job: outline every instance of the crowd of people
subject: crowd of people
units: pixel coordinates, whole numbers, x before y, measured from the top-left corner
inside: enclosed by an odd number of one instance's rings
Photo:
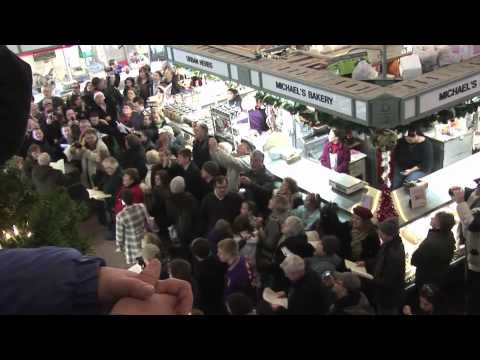
[[[66,100],[52,96],[52,89],[48,85],[42,89],[44,97],[39,104],[33,103],[23,147],[17,152],[23,159],[23,173],[42,194],[65,186],[75,200],[93,203],[99,221],[106,229],[105,235],[125,257],[126,264],[139,271],[155,258],[163,264],[160,279],[177,278],[191,283],[195,312],[205,314],[339,314],[346,315],[401,314],[436,314],[444,311],[441,302],[445,277],[456,246],[452,231],[455,221],[450,213],[438,213],[432,219],[432,227],[427,238],[413,255],[411,261],[417,269],[418,304],[406,305],[405,286],[405,250],[399,234],[398,220],[394,218],[375,224],[371,210],[357,206],[350,222],[339,221],[336,204],[322,204],[320,195],[308,194],[304,199],[294,179],[286,178],[280,183],[264,166],[264,153],[242,142],[234,153],[208,133],[208,127],[202,123],[194,124],[195,137],[192,148],[188,147],[182,134],[161,122],[159,116],[146,105],[148,98],[167,88],[174,94],[179,88],[175,72],[169,65],[152,74],[149,66],[141,67],[138,79],[126,78],[123,93],[118,90],[118,74],[109,75],[106,79],[94,78],[82,92],[79,85],[74,87],[72,95]],[[473,208],[480,191],[465,193],[459,188],[452,191],[461,212],[463,235],[467,243],[470,289],[470,313],[478,312],[479,278],[479,215]],[[339,168],[348,162],[348,156],[331,158],[327,149],[322,157],[326,166]],[[347,270],[345,259],[364,267],[374,278],[369,280]],[[97,189],[110,196],[101,200],[89,200],[86,189]],[[61,159],[65,161],[66,174],[51,167],[50,163]],[[265,300],[266,288],[275,300]],[[408,175],[421,171],[415,166]]]

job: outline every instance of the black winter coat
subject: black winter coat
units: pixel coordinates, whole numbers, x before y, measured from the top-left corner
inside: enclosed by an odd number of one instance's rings
[[[186,190],[194,195],[200,203],[203,199],[204,194],[203,187],[203,181],[200,174],[200,170],[194,162],[191,162],[187,169],[184,172],[184,177],[186,186]]]
[[[250,178],[251,182],[252,182],[249,186],[245,186],[246,190],[245,196],[247,199],[255,202],[259,211],[265,215],[268,211],[268,204],[273,192],[274,186],[274,176],[264,167],[258,171],[251,170],[245,173],[246,177]]]
[[[432,283],[441,286],[448,272],[449,266],[454,254],[455,246],[455,240],[452,231],[444,232],[431,229],[428,234],[427,237],[413,254],[411,260],[411,264],[416,267],[416,279],[415,281],[418,288],[427,283]]]
[[[404,303],[405,287],[405,251],[403,242],[398,234],[393,240],[382,244],[379,252],[375,258],[367,262],[367,271],[373,275],[374,297],[377,306],[388,307],[399,307]]]
[[[198,287],[197,299],[195,301],[197,307],[207,315],[214,315],[225,314],[224,298],[225,276],[227,268],[225,264],[221,263],[212,255],[205,260],[201,261],[194,259],[193,264],[193,276],[197,283]]]
[[[166,212],[168,220],[168,225],[174,225],[181,243],[186,246],[189,246],[194,239],[200,235],[199,228],[201,226],[198,202],[190,193],[185,192],[178,194],[172,194],[166,201]]]
[[[288,293],[288,310],[284,313],[291,315],[323,315],[329,312],[332,301],[332,297],[328,289],[323,284],[319,276],[308,270],[303,278],[291,284]]]
[[[32,174],[32,180],[36,190],[40,193],[48,193],[57,190],[58,187],[65,185],[66,181],[64,176],[62,172],[58,170],[52,168],[48,165],[44,166],[37,165],[33,167]]]
[[[204,226],[203,231],[204,234],[208,234],[213,228],[219,219],[223,219],[232,224],[234,220],[239,214],[242,201],[241,197],[236,193],[228,193],[222,201],[218,199],[214,192],[212,192],[203,199],[201,206],[202,222]]]
[[[146,160],[144,148],[140,146],[141,147],[128,149],[120,156],[119,163],[123,169],[132,168],[136,168],[140,174],[140,178],[142,181],[145,177],[148,171],[146,164]]]
[[[278,244],[274,254],[273,283],[272,289],[276,291],[286,291],[290,283],[289,279],[285,275],[284,271],[279,267],[285,258],[285,256],[282,251],[282,248],[287,248],[290,252],[303,258],[309,258],[313,256],[314,252],[313,246],[309,243],[305,234],[301,234],[296,236],[290,237]]]
[[[94,184],[102,191],[107,194],[113,195],[105,200],[108,207],[112,209],[114,205],[115,201],[115,197],[118,192],[122,186],[122,171],[120,167],[118,167],[115,173],[111,176],[102,171],[98,171],[94,176]]]
[[[193,146],[192,153],[193,160],[199,169],[201,169],[204,163],[210,160],[210,155],[208,141],[210,140],[207,138],[202,142],[201,143],[196,140],[193,142]]]

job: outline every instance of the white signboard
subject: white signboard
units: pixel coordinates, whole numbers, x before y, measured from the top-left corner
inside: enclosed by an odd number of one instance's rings
[[[320,108],[324,108],[350,116],[352,116],[352,99],[347,97],[321,90],[299,83],[272,76],[267,74],[262,74],[263,84],[263,88],[270,91],[306,102]]]
[[[228,66],[226,63],[187,52],[180,50],[176,49],[172,49],[173,53],[174,61],[181,63],[188,66],[213,73],[225,77],[229,78]]]
[[[18,49],[18,45],[6,45],[8,49],[16,54],[18,54],[19,50]]]
[[[52,48],[60,45],[20,45],[21,47],[22,52],[26,52],[40,50],[50,48]]]
[[[426,112],[435,108],[440,107],[473,94],[480,92],[480,74],[464,79],[455,83],[453,83],[441,88],[420,96],[420,113]]]

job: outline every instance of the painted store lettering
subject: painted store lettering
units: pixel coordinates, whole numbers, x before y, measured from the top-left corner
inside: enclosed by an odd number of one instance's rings
[[[306,97],[313,100],[331,105],[333,104],[333,99],[332,97],[317,93],[314,92],[309,90],[308,93],[306,89],[301,88],[278,81],[276,81],[276,88],[285,91],[301,96]]]
[[[199,60],[198,58],[195,58],[191,56],[186,56],[187,61],[191,63],[195,64],[212,69],[213,68],[213,64],[211,62],[203,60]]]
[[[441,101],[453,96],[469,91],[476,88],[477,86],[477,80],[473,80],[471,81],[463,84],[447,90],[439,94],[439,100]]]

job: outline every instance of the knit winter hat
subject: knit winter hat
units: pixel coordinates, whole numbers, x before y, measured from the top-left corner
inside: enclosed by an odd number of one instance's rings
[[[368,220],[372,218],[373,216],[372,212],[368,209],[364,207],[360,206],[358,206],[353,209],[354,214],[358,216],[362,219],[364,220]]]
[[[176,194],[183,193],[185,190],[185,181],[183,177],[179,176],[177,176],[172,179],[170,183],[170,190],[172,194]]]
[[[211,176],[215,177],[215,176],[219,175],[220,172],[219,167],[215,162],[211,161],[208,161],[203,164],[202,169],[206,172]]]
[[[379,230],[385,234],[389,236],[393,236],[397,234],[398,234],[399,228],[398,218],[394,217],[385,220],[378,225]]]
[[[361,287],[361,282],[359,277],[355,274],[351,272],[344,272],[342,273],[338,272],[334,272],[334,277],[342,282],[344,287],[348,290],[351,291],[356,291],[360,289]]]

